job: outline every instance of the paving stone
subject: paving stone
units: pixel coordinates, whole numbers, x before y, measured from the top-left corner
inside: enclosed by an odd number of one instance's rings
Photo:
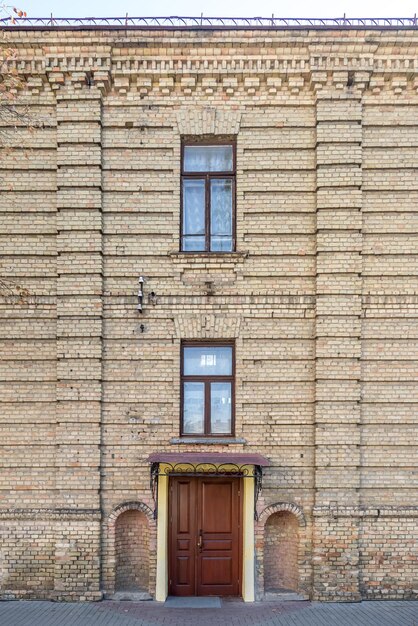
[[[222,626],[228,624],[238,626],[418,626],[418,601],[374,601],[358,603],[270,602],[247,604],[241,601],[220,601],[220,608],[172,608],[173,602],[163,603],[149,602],[143,603],[104,601],[100,603],[55,603],[43,601],[21,601],[0,603],[0,626],[165,626]]]

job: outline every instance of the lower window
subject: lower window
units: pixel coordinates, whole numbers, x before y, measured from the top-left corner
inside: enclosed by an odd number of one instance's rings
[[[181,434],[186,436],[207,435],[212,436],[233,435],[234,428],[234,345],[230,343],[183,343],[182,348],[181,379]]]

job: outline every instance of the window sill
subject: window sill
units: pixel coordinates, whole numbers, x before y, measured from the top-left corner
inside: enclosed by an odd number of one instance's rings
[[[247,440],[243,438],[227,437],[220,437],[216,438],[212,437],[175,437],[170,440],[170,444],[188,444],[229,445],[247,445]]]
[[[186,261],[194,260],[198,262],[205,261],[216,261],[218,260],[235,262],[246,258],[250,255],[248,251],[238,252],[237,251],[231,252],[205,252],[207,251],[197,252],[174,251],[168,253],[168,256],[174,260]]]

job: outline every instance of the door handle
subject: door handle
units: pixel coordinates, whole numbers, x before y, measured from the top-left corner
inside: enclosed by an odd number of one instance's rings
[[[202,551],[203,543],[202,529],[199,530],[199,535],[198,539],[197,546],[198,547],[200,552]]]

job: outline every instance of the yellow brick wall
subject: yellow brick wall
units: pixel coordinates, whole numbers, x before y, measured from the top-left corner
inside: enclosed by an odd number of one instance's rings
[[[6,31],[7,43],[17,48],[18,68],[26,83],[17,96],[22,111],[27,106],[33,129],[5,127],[11,149],[1,156],[0,235],[1,272],[0,457],[3,470],[0,485],[1,558],[7,565],[1,584],[3,597],[98,598],[114,585],[114,509],[126,502],[139,502],[153,509],[147,458],[152,451],[211,451],[263,453],[272,462],[264,477],[259,510],[279,502],[300,507],[308,523],[300,532],[300,586],[308,596],[328,600],[367,597],[412,597],[412,563],[403,564],[404,527],[413,551],[418,513],[416,436],[418,352],[417,211],[418,102],[416,60],[418,44],[417,31],[223,31],[206,32],[22,31]],[[237,137],[237,244],[232,255],[186,255],[179,252],[181,137]],[[180,344],[182,339],[234,339],[236,343],[236,441],[229,444],[179,442]],[[22,535],[38,537],[40,527],[48,530],[31,554],[18,546]],[[145,276],[143,314],[137,312],[138,276]],[[257,548],[258,595],[262,595],[263,553]],[[399,557],[396,575],[388,563],[387,544]],[[150,579],[155,580],[155,556],[151,539]],[[104,574],[100,583],[99,552]]]

